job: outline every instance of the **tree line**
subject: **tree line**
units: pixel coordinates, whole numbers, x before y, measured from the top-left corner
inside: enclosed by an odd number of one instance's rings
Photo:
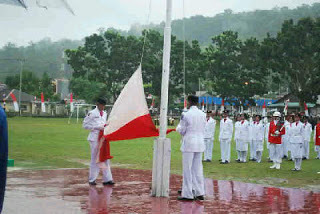
[[[243,40],[239,38],[238,32],[226,31],[212,38],[210,45],[202,50],[200,42],[196,40],[183,42],[172,35],[170,90],[170,100],[180,98],[183,94],[183,57],[185,48],[186,93],[192,93],[198,89],[198,80],[201,79],[209,93],[213,93],[239,105],[245,100],[252,101],[254,96],[263,95],[270,91],[277,91],[279,83],[282,88],[286,88],[302,101],[315,101],[316,95],[320,93],[319,80],[320,18],[303,18],[296,22],[288,20],[283,23],[280,31],[274,36],[268,34],[261,41],[253,37]],[[144,30],[141,36],[123,36],[118,31],[109,30],[86,37],[84,45],[76,49],[66,51],[68,62],[74,70],[71,82],[71,90],[81,98],[92,101],[93,95],[104,95],[111,101],[115,100],[124,85],[139,65],[141,57],[141,52],[145,33],[146,37],[144,57],[142,61],[143,77],[146,84],[146,92],[160,97],[162,61],[163,35],[155,30]],[[238,101],[233,100],[238,97]]]

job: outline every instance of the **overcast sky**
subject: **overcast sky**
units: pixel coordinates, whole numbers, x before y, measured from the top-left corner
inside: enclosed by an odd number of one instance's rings
[[[75,17],[66,10],[62,8],[56,8],[47,10],[33,6],[35,0],[24,0],[28,4],[32,6],[27,10],[22,8],[0,4],[0,47],[9,42],[24,45],[31,41],[37,41],[45,37],[49,37],[56,40],[63,38],[80,39],[97,31],[98,28],[102,27],[106,28],[111,27],[122,29],[128,29],[130,25],[135,23],[146,24],[149,4],[149,0],[67,0],[75,12]],[[231,9],[236,12],[247,11],[252,11],[256,9],[270,9],[277,6],[280,7],[286,6],[293,8],[303,4],[311,4],[316,2],[320,2],[320,0],[185,0],[185,13],[187,17],[195,15],[213,16],[218,13],[222,12],[226,9]],[[149,20],[154,23],[158,23],[165,19],[165,4],[166,0],[152,0],[152,12]],[[177,19],[182,17],[182,4],[183,0],[173,0],[173,19]]]

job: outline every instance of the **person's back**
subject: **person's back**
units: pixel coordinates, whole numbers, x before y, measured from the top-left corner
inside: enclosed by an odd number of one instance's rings
[[[205,148],[204,147],[204,135],[206,123],[206,115],[195,106],[192,106],[189,111],[185,113],[183,117],[181,122],[184,123],[184,130],[182,130],[183,133],[179,132],[184,136],[183,138],[183,142],[181,147],[181,151],[186,152],[203,152]]]
[[[7,165],[8,153],[8,146],[7,119],[4,111],[2,107],[0,105],[0,213],[1,213],[3,205],[4,197],[6,182]]]

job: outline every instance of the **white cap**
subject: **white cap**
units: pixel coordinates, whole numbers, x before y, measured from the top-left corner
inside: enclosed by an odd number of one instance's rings
[[[279,112],[274,112],[273,117],[281,117],[281,113]]]

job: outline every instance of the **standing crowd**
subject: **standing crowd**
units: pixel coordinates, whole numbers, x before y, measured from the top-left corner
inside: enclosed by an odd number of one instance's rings
[[[281,112],[276,112],[269,118],[256,115],[249,119],[247,114],[240,114],[235,117],[235,123],[230,119],[227,110],[224,110],[220,122],[220,127],[219,138],[221,153],[220,164],[228,164],[231,162],[230,158],[232,137],[234,138],[237,155],[236,163],[246,163],[248,158],[248,151],[250,151],[249,160],[259,163],[262,161],[262,157],[265,141],[268,154],[268,161],[274,163],[269,168],[279,170],[283,159],[287,159],[294,162],[294,166],[293,171],[301,171],[302,160],[309,159],[309,151],[312,132],[312,126],[308,121],[308,117],[302,117],[300,113],[291,114],[285,116],[285,121],[281,120]],[[188,98],[189,111],[183,113],[176,130],[182,135],[181,151],[183,156],[183,183],[181,193],[179,200],[204,200],[204,182],[202,161],[207,162],[211,162],[216,128],[216,122],[211,111],[203,112],[197,107],[199,98],[191,94]],[[317,155],[316,159],[320,159],[320,118],[318,118],[316,126],[314,128],[314,142]]]

